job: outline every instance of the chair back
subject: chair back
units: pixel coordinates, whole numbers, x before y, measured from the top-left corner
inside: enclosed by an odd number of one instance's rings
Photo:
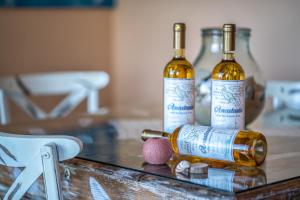
[[[11,99],[13,101],[26,113],[34,119],[54,118],[66,116],[73,110],[87,97],[87,112],[91,114],[103,113],[107,110],[99,108],[100,102],[99,91],[107,86],[109,82],[109,77],[106,72],[98,71],[90,71],[88,72],[58,72],[44,73],[26,74],[14,76],[8,76],[0,78],[0,123],[5,124],[9,122],[9,110],[7,107],[7,99]],[[44,111],[32,101],[27,96],[41,96],[62,95],[67,93],[67,95],[53,110],[48,113]]]
[[[21,199],[22,197],[33,183],[37,180],[40,175],[43,174],[46,195],[47,199],[62,199],[60,178],[58,168],[58,162],[73,158],[82,150],[82,142],[77,138],[69,136],[53,136],[49,135],[45,136],[17,135],[0,132],[0,164],[11,167],[24,167],[24,169],[16,179],[9,189],[4,198],[5,199]]]
[[[273,101],[273,106],[275,109],[279,109],[285,106],[291,109],[298,110],[299,112],[300,108],[300,82],[298,81],[269,81],[267,82],[266,91],[266,96],[268,97],[272,97]]]

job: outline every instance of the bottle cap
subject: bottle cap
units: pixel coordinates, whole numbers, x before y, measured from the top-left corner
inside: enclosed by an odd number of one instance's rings
[[[185,49],[185,35],[186,25],[183,23],[175,23],[173,27],[174,34],[173,41],[173,45],[174,49]]]
[[[181,32],[186,30],[186,27],[184,23],[174,23],[174,31],[176,32],[178,32],[176,31]]]
[[[150,138],[161,138],[168,137],[169,134],[165,132],[150,130],[151,129],[147,129],[143,130],[143,131],[141,135],[141,139],[144,141],[145,141]]]
[[[235,49],[235,36],[236,28],[235,24],[224,24],[223,27],[223,52],[225,53],[229,53],[234,51]]]
[[[236,32],[236,25],[234,24],[224,24],[223,27],[223,31],[225,32],[229,31],[230,32]]]

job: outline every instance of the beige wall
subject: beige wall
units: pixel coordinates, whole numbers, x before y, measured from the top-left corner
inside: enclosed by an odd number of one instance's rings
[[[251,48],[254,55],[260,66],[264,76],[268,79],[283,79],[300,80],[300,22],[300,1],[296,0],[230,0],[226,1],[222,0],[163,0],[120,0],[118,8],[114,14],[113,24],[114,44],[114,52],[113,56],[115,85],[114,90],[115,104],[120,105],[135,105],[135,103],[161,106],[162,100],[162,74],[163,68],[166,63],[171,58],[172,52],[172,24],[177,21],[187,22],[187,56],[190,61],[193,61],[198,53],[201,44],[200,37],[200,28],[211,26],[219,26],[227,22],[232,22],[238,25],[252,28],[253,32],[251,42]]]
[[[227,22],[234,22],[241,26],[247,26],[253,29],[251,44],[252,51],[261,68],[266,79],[282,79],[299,80],[300,74],[299,66],[300,60],[299,50],[300,44],[300,0],[253,0],[249,1],[243,0],[184,0],[119,0],[117,6],[114,10],[92,9],[43,9],[39,10],[27,9],[0,9],[0,75],[16,73],[56,70],[70,70],[97,69],[109,71],[112,79],[110,88],[105,91],[105,103],[116,106],[130,106],[157,105],[156,108],[161,107],[162,97],[162,69],[172,56],[172,24],[177,21],[186,22],[188,27],[187,34],[187,57],[192,62],[198,53],[201,44],[200,37],[200,28],[211,26],[218,26]]]
[[[107,10],[71,9],[67,10],[63,9],[0,9],[0,75],[34,72],[70,70],[100,70],[111,71],[111,60],[110,56],[111,40],[111,11]],[[104,92],[104,104],[109,104],[110,93],[107,88]]]

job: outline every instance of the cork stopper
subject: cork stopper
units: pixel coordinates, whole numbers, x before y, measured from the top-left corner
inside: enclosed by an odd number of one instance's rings
[[[189,174],[207,174],[208,172],[208,164],[204,163],[195,163],[191,164],[191,165],[189,169]]]

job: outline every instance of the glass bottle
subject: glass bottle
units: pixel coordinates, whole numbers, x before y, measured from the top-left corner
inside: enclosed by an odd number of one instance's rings
[[[199,55],[197,57],[194,62],[195,72],[196,91],[195,108],[196,121],[200,124],[206,125],[210,125],[211,123],[211,72],[213,68],[222,58],[223,41],[222,30],[221,28],[216,27],[214,28],[208,28],[202,29],[202,44]],[[244,71],[246,75],[245,86],[246,84],[245,95],[245,123],[246,125],[252,122],[259,115],[263,108],[265,100],[264,96],[265,90],[264,81],[258,65],[252,55],[250,49],[250,43],[251,29],[247,28],[237,28],[236,37],[236,50],[235,57],[238,63],[243,66]]]
[[[186,27],[184,23],[175,23],[173,28],[174,34],[173,38],[174,56],[171,61],[167,63],[166,67],[164,69],[164,130],[167,132],[171,132],[177,127],[184,124],[193,124],[195,116],[194,109],[194,89],[195,85],[194,74],[194,69],[190,63],[185,57],[185,33]]]
[[[264,162],[267,152],[267,144],[265,136],[258,132],[245,130],[219,129],[205,126],[183,125],[183,126],[176,128],[173,133],[149,130],[144,130],[142,134],[142,139],[145,140],[148,138],[167,138],[170,142],[173,151],[176,154],[195,156],[207,163],[219,162],[222,163],[233,163],[248,166],[259,166]]]
[[[235,24],[224,24],[223,29],[223,56],[220,62],[216,65],[212,71],[211,75],[212,79],[212,84],[211,117],[211,126],[217,128],[240,129],[244,129],[245,127],[245,74],[243,69],[241,65],[237,63],[234,56],[235,46],[235,33],[236,31]]]

